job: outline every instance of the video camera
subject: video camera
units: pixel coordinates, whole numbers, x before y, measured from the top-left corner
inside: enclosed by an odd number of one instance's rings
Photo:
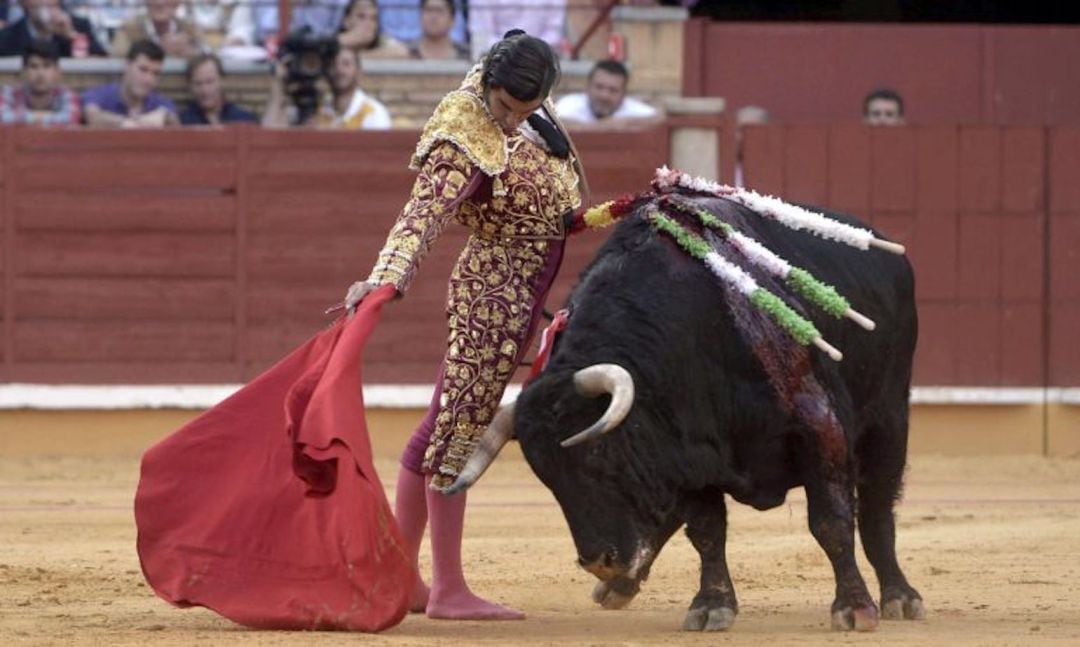
[[[299,123],[304,123],[317,111],[319,101],[317,85],[318,80],[327,75],[338,53],[339,44],[335,36],[315,36],[310,27],[306,26],[301,29],[290,33],[282,43],[279,49],[279,59],[286,61],[287,71],[286,89],[298,111]]]

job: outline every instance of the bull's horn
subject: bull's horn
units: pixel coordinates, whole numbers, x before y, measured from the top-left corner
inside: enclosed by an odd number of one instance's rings
[[[615,364],[598,364],[577,371],[574,376],[575,389],[579,394],[588,397],[596,397],[602,394],[611,394],[611,401],[606,412],[590,427],[561,442],[562,447],[568,447],[584,442],[609,431],[621,423],[629,412],[634,400],[634,384],[632,376],[625,368]]]
[[[451,495],[470,487],[479,479],[492,463],[513,434],[513,415],[516,401],[500,409],[496,414],[478,443],[474,451],[454,482],[444,490],[444,494]]]

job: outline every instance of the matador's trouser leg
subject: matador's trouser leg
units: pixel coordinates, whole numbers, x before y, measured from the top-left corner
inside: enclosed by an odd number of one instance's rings
[[[535,296],[529,306],[523,340],[517,347],[516,355],[512,359],[508,371],[500,371],[505,375],[504,379],[489,382],[484,388],[498,391],[499,398],[514,371],[523,359],[539,325],[544,303],[562,261],[564,241],[547,241],[550,245],[541,270],[534,279],[532,292]],[[446,415],[443,394],[447,384],[447,366],[452,361],[449,350],[439,370],[432,400],[425,416],[408,442],[401,459],[402,467],[418,474],[430,473],[435,470],[424,468],[425,456],[432,450],[431,441],[439,414]],[[489,416],[476,422],[485,426],[491,420]],[[450,344],[453,344],[455,333],[451,330]],[[427,463],[438,462],[441,456],[432,461],[429,455]]]

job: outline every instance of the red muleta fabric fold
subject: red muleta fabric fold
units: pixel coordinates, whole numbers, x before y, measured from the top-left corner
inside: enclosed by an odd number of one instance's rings
[[[394,296],[394,286],[384,286],[368,295],[352,320],[340,319],[233,395],[152,447],[144,455],[135,504],[138,552],[147,581],[159,596],[178,606],[205,606],[236,622],[255,628],[379,631],[399,623],[408,611],[410,588],[415,577],[374,465],[365,420],[360,366],[363,347],[379,319],[382,306]]]

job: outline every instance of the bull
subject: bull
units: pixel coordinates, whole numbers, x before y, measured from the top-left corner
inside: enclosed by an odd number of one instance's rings
[[[917,327],[912,268],[903,256],[852,249],[781,226],[730,200],[689,192],[679,198],[753,234],[769,248],[833,285],[878,324],[873,333],[821,314],[806,312],[823,335],[845,351],[842,363],[787,339],[736,293],[649,224],[648,213],[664,207],[665,195],[642,199],[620,223],[581,276],[566,305],[571,314],[543,372],[523,390],[515,404],[500,411],[453,491],[468,486],[480,475],[512,433],[516,435],[528,464],[557,500],[572,533],[580,565],[599,579],[592,598],[605,608],[622,608],[635,596],[665,542],[682,526],[700,557],[700,585],[682,625],[685,630],[723,630],[732,625],[739,608],[725,554],[727,515],[725,496],[763,511],[781,505],[791,488],[805,488],[810,531],[830,560],[837,584],[830,618],[834,630],[873,630],[880,613],[856,564],[854,534],[857,523],[863,546],[880,584],[881,616],[888,619],[921,619],[924,602],[900,569],[895,550],[894,504],[900,496],[906,460],[909,394]],[[764,286],[784,294],[783,284],[753,267],[748,271]],[[843,223],[860,224],[848,216],[829,214]],[[785,297],[792,307],[802,310],[797,300]]]

